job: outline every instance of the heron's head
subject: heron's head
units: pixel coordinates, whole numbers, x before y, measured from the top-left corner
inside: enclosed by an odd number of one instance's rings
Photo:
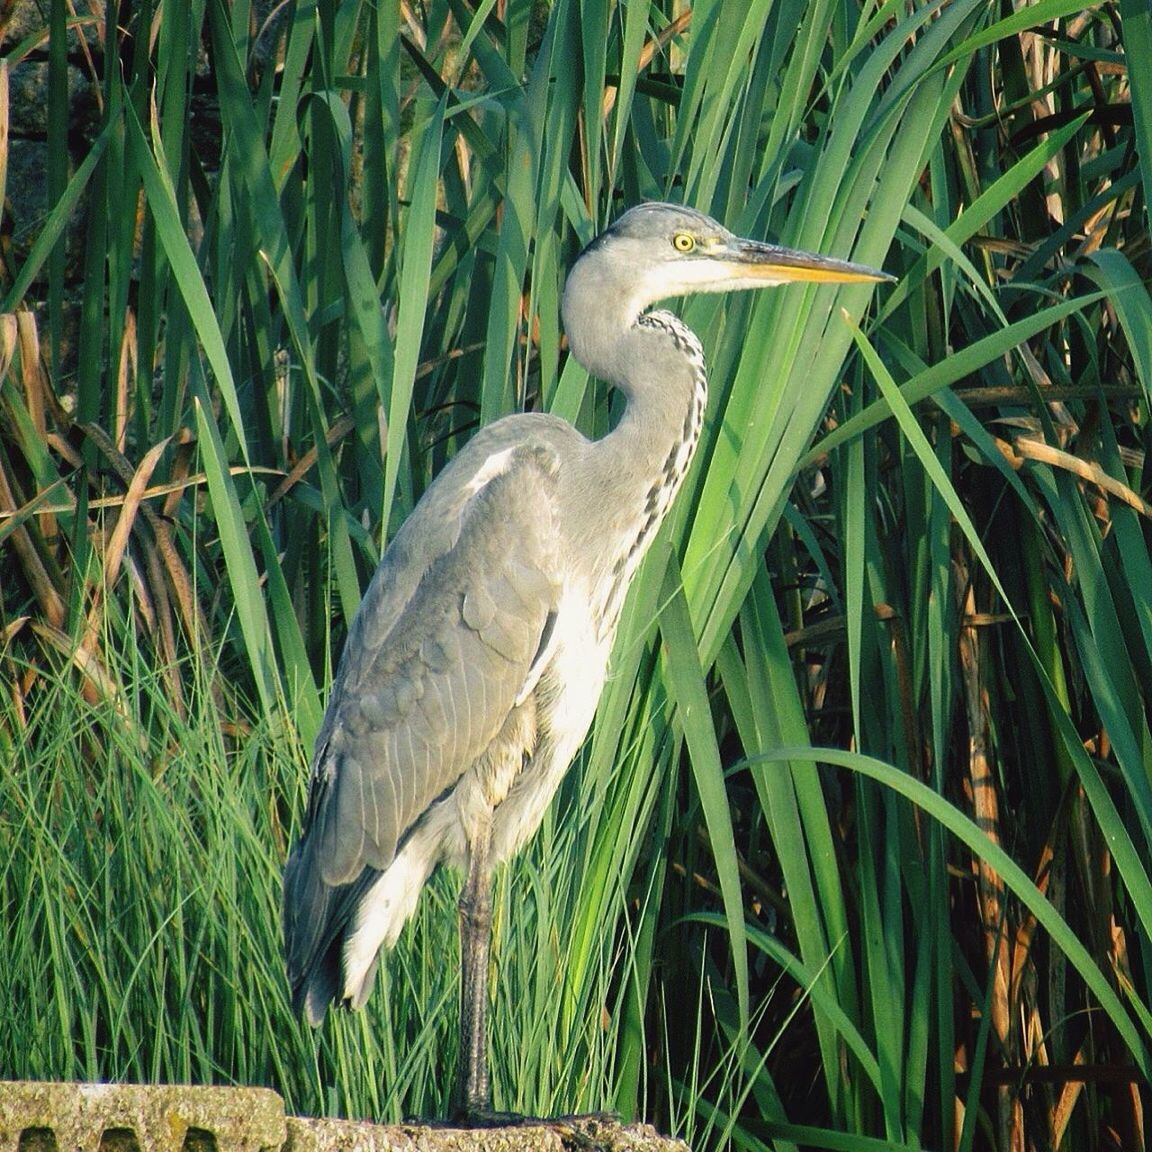
[[[584,250],[569,274],[563,301],[564,325],[577,358],[600,373],[599,354],[648,307],[667,298],[705,292],[737,291],[796,282],[880,282],[894,279],[887,274],[859,264],[738,237],[708,216],[685,206],[654,202],[632,207]]]
[[[644,307],[666,298],[701,292],[723,292],[778,285],[793,282],[875,282],[893,280],[891,276],[866,266],[771,244],[740,238],[706,215],[687,207],[663,203],[645,203],[630,209],[585,250],[579,263],[588,263],[607,280],[614,280],[623,271]]]

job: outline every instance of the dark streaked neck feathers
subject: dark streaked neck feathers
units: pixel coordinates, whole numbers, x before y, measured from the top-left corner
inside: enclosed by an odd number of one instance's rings
[[[604,601],[597,606],[605,636],[614,630],[629,581],[668,511],[690,465],[702,431],[707,398],[707,383],[702,347],[697,337],[677,316],[665,311],[644,311],[653,301],[647,298],[643,286],[591,250],[573,268],[564,292],[564,321],[572,353],[593,375],[611,384],[625,396],[627,406],[615,429],[593,447],[598,475],[594,483],[603,499],[605,525],[598,546],[611,578],[599,582]]]

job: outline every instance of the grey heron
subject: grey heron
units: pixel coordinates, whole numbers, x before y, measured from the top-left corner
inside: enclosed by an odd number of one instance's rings
[[[689,469],[704,424],[707,386],[702,346],[676,315],[649,307],[672,296],[759,288],[793,281],[874,282],[892,278],[868,267],[740,238],[701,212],[670,204],[646,203],[629,210],[585,249],[568,274],[561,309],[571,352],[586,369],[621,392],[627,405],[613,431],[593,442],[563,420],[541,413],[514,414],[479,430],[434,480],[386,550],[350,628],[312,760],[304,831],[286,863],[283,910],[287,970],[295,1009],[318,1026],[333,1001],[359,1008],[371,992],[381,951],[394,945],[432,871],[443,863],[465,874],[459,908],[462,1026],[452,1107],[462,1117],[482,1117],[491,1107],[486,1034],[492,872],[533,834],[594,719],[626,590]]]

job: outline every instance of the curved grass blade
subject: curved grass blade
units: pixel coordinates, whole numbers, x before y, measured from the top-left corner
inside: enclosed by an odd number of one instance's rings
[[[1043,330],[1060,322],[1104,298],[1103,292],[1074,298],[1038,311],[959,350],[942,362],[929,366],[898,388],[905,404],[911,406],[966,377],[1011,351]],[[882,397],[819,440],[800,458],[796,469],[809,468],[826,453],[890,418],[894,411],[887,398]]]
[[[1018,864],[973,821],[924,783],[890,765],[871,757],[835,749],[781,748],[761,756],[765,761],[802,761],[833,764],[877,781],[909,800],[953,834],[1002,878],[1005,884],[1045,929],[1090,989],[1123,1039],[1137,1066],[1145,1077],[1152,1075],[1152,1063],[1143,1037],[1114,989],[1089,952],[1064,919]]]
[[[108,123],[94,140],[87,154],[72,176],[59,200],[54,205],[5,297],[0,312],[12,312],[23,301],[30,286],[42,270],[78,206],[96,167],[103,155],[113,131],[113,125]]]

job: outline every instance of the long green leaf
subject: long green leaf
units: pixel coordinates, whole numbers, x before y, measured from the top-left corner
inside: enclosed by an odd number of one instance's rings
[[[904,796],[948,830],[997,873],[1013,893],[1045,929],[1091,990],[1124,1041],[1144,1076],[1152,1075],[1152,1065],[1143,1039],[1112,985],[1091,955],[1063,918],[1010,856],[971,820],[923,783],[891,766],[867,756],[831,749],[782,748],[767,757],[773,760],[823,762],[837,765],[876,781]]]
[[[686,602],[672,565],[668,568],[667,599],[661,615],[661,634],[668,653],[664,665],[688,752],[723,896],[733,960],[741,1027],[746,1030],[749,1020],[749,986],[745,922],[735,840],[721,760]]]

